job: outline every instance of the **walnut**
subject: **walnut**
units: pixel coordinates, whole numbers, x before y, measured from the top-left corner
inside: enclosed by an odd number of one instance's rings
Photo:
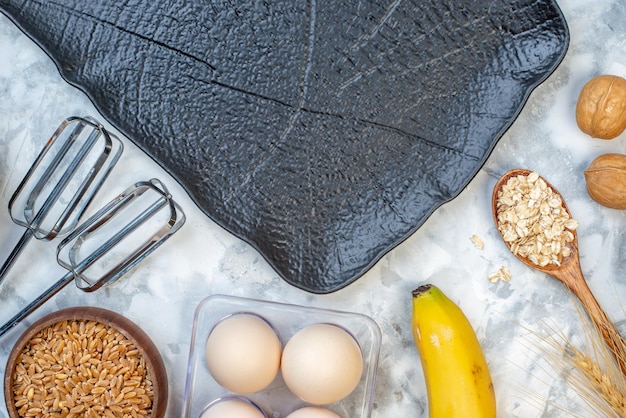
[[[626,128],[626,79],[615,75],[601,75],[593,78],[585,84],[579,95],[576,107],[576,121],[581,130],[594,138],[605,139],[612,139],[620,135]]]
[[[598,156],[584,172],[587,185],[587,191],[591,198],[603,206],[615,209],[626,209],[626,155],[609,153]]]

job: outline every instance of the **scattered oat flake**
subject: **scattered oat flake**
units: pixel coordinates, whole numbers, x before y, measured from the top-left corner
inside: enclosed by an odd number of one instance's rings
[[[484,248],[484,243],[481,238],[474,234],[471,238],[470,238],[473,243],[475,246],[477,248],[481,250]]]
[[[501,267],[497,272],[493,273],[488,276],[488,280],[492,283],[494,283],[498,282],[498,281],[509,282],[512,276],[512,275],[510,271],[507,267]]]

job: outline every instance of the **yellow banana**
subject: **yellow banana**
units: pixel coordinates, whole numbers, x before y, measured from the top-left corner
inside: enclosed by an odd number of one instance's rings
[[[461,418],[496,417],[496,400],[491,376],[482,350],[473,328],[461,309],[434,285],[428,284],[415,289],[412,293],[412,331],[421,362],[427,389],[429,414],[430,418],[446,418],[457,417]]]

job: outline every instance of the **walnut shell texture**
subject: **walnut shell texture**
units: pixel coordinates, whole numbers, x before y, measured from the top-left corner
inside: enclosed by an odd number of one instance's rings
[[[606,207],[616,209],[626,209],[626,155],[620,154],[608,153],[597,157],[584,172],[589,196],[598,203]]]
[[[621,134],[626,128],[626,79],[615,75],[601,75],[593,78],[586,83],[579,95],[576,107],[576,121],[581,130],[594,138],[605,139],[613,139]]]

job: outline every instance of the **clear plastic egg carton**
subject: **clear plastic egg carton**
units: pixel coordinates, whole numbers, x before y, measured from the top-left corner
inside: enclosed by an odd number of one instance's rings
[[[200,302],[195,313],[191,341],[182,418],[199,418],[204,408],[215,399],[234,394],[221,386],[213,379],[206,364],[205,355],[205,345],[209,334],[215,325],[225,316],[236,313],[250,312],[261,316],[271,323],[278,333],[283,347],[292,336],[306,326],[317,323],[331,323],[347,329],[357,341],[362,351],[363,359],[363,372],[359,383],[351,394],[339,401],[332,404],[322,406],[345,418],[367,418],[371,417],[375,380],[381,341],[381,333],[377,324],[369,317],[361,314],[223,295],[212,295]],[[275,380],[266,388],[258,392],[243,395],[258,405],[264,411],[268,418],[283,418],[295,410],[308,405],[292,394],[286,386],[280,372]]]

